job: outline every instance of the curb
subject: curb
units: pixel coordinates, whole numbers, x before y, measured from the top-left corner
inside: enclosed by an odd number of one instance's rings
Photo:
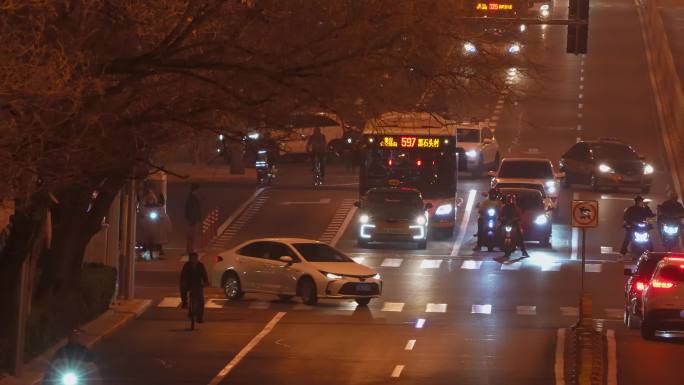
[[[114,305],[108,310],[95,319],[82,326],[83,333],[82,342],[87,348],[91,349],[105,338],[113,334],[129,322],[142,315],[150,306],[152,302],[150,299],[136,299],[132,300],[121,301]],[[0,379],[0,385],[36,385],[42,381],[44,370],[57,350],[66,344],[68,339],[64,338],[25,365],[23,375],[19,377],[9,376]]]
[[[601,385],[606,384],[607,380],[606,376],[607,370],[607,341],[605,331],[594,328],[588,328],[579,326],[566,329],[567,339],[565,354],[566,365],[565,366],[565,375],[566,385]]]

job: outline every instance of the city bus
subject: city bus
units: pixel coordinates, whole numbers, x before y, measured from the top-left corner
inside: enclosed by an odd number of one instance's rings
[[[376,187],[406,187],[418,189],[426,203],[431,203],[428,219],[431,230],[437,230],[446,235],[451,235],[455,226],[457,201],[458,157],[456,153],[456,140],[457,124],[433,113],[393,113],[384,114],[367,122],[362,132],[361,145],[362,156],[359,179],[359,192],[362,197],[369,189]]]

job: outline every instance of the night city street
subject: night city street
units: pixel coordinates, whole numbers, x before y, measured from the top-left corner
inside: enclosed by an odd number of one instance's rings
[[[658,205],[682,191],[684,183],[684,103],[680,79],[684,79],[684,1],[671,0],[591,0],[587,53],[566,52],[568,25],[536,22],[524,26],[520,57],[489,72],[503,81],[496,89],[467,89],[478,80],[466,81],[462,92],[443,97],[454,121],[432,132],[388,124],[369,133],[371,118],[401,108],[400,101],[379,112],[369,108],[357,128],[366,159],[376,156],[388,173],[382,184],[372,185],[370,160],[346,164],[347,159],[330,156],[321,186],[313,186],[311,163],[281,155],[274,180],[259,185],[259,158],[244,156],[246,169],[239,172],[214,151],[224,134],[210,128],[202,162],[157,157],[143,162],[148,171],[164,171],[162,204],[171,224],[163,254],[145,252],[145,220],[131,202],[133,188],[153,185],[153,177],[123,178],[113,195],[118,208],[87,206],[103,213],[94,223],[110,223],[114,210],[123,223],[137,215],[137,240],[132,240],[124,225],[114,233],[97,233],[86,247],[63,248],[59,230],[46,231],[55,249],[86,255],[83,261],[102,263],[115,273],[117,298],[99,312],[64,325],[78,328],[99,372],[98,379],[60,377],[48,383],[67,385],[98,383],[117,385],[176,384],[272,384],[341,385],[345,384],[680,385],[684,382],[677,368],[684,356],[684,274],[665,275],[667,267],[684,268],[680,239],[649,276],[632,315],[625,296],[626,270],[637,271],[634,243],[625,257],[619,252],[625,235],[623,214],[639,194],[655,213]],[[515,248],[508,259],[500,247],[476,251],[480,203],[489,199],[490,188],[505,189],[507,180],[512,190],[544,197],[544,215],[533,220],[532,228],[551,222],[550,246],[527,241],[528,258]],[[498,144],[495,165],[486,170],[467,164],[471,153],[430,155],[427,148],[401,149],[417,137],[437,138],[437,131],[459,126],[455,145],[439,136],[440,146],[460,147],[462,124],[491,129]],[[193,245],[206,269],[204,316],[191,323],[180,296],[181,271],[188,260],[188,195],[194,186],[202,209]],[[417,188],[422,195],[416,220],[409,229],[428,232],[425,238],[408,232],[409,242],[374,242],[382,236],[398,236],[398,220],[388,219],[386,234],[370,205],[373,187],[386,191]],[[49,344],[35,349],[34,324],[47,329],[49,317],[36,320],[28,318],[27,356],[20,376],[13,371],[15,328],[0,347],[8,351],[0,369],[0,385],[37,383],[65,333],[43,337]],[[600,159],[585,182],[577,171],[570,186],[573,145],[582,142],[597,146],[590,157],[598,159],[601,146],[627,144],[637,153],[639,184],[619,189],[597,183],[629,183],[630,173]],[[550,159],[555,173],[536,188],[530,179],[510,183],[496,167],[510,159]],[[70,287],[62,266],[32,256],[35,297]],[[425,187],[391,173],[405,162],[424,168],[431,158],[436,182]],[[595,227],[579,228],[573,201],[598,202]],[[568,0],[533,2],[532,9],[549,10],[545,20],[568,20]],[[83,189],[55,190],[46,195],[51,207],[75,201]],[[262,239],[288,248],[291,255],[268,251],[250,255],[250,240]],[[653,251],[665,251],[660,220],[650,219]],[[328,244],[350,257],[325,254],[306,254],[303,246]],[[339,264],[368,266],[367,274],[333,271]],[[54,210],[47,227],[65,228],[64,212]],[[455,193],[442,202],[428,189],[454,187]],[[452,159],[452,184],[443,181],[442,164]],[[0,258],[18,252],[0,236]],[[130,134],[139,154],[147,152],[146,139]],[[335,97],[319,103],[330,108],[351,105]],[[0,190],[8,202],[22,184],[13,180],[14,187]],[[312,91],[326,93],[313,86],[302,91],[302,105],[307,107]],[[225,114],[243,117],[254,111],[225,108]],[[74,219],[73,229],[92,227],[90,220]],[[4,272],[27,270],[9,262],[0,266]],[[0,89],[0,107],[15,95]],[[361,292],[378,280],[379,295]],[[238,135],[241,142],[258,135],[248,130]],[[438,218],[444,202],[449,205],[447,220]],[[676,319],[655,319],[666,308]],[[512,204],[513,196],[502,193],[500,204]],[[118,175],[92,188],[95,203],[99,189]],[[663,298],[662,277],[673,295]],[[515,16],[543,20],[540,12]],[[306,299],[306,284],[313,285],[313,300]],[[302,273],[304,261],[318,276]],[[37,298],[28,308],[46,310]],[[628,315],[640,321],[630,328],[625,322]],[[171,152],[187,143],[169,141]],[[354,281],[334,290],[335,280]],[[45,290],[39,280],[54,276]],[[656,46],[661,32],[668,47]],[[278,87],[297,87],[284,78]],[[660,68],[673,64],[673,77]],[[252,259],[262,259],[262,265],[246,266]],[[263,98],[281,97],[282,88]],[[101,256],[113,244],[118,252]],[[159,113],[188,108],[186,103]],[[437,229],[440,220],[454,226]],[[140,306],[130,312],[116,306]],[[230,277],[237,281],[231,298]],[[118,317],[101,327],[104,317]],[[233,97],[244,83],[228,91]],[[662,59],[664,49],[673,60]],[[295,111],[295,101],[284,110]]]

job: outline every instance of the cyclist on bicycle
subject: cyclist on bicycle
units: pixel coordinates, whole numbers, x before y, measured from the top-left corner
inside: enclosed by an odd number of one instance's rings
[[[196,318],[198,323],[203,323],[204,299],[204,287],[208,285],[208,279],[205,267],[198,259],[198,254],[195,252],[189,252],[189,261],[185,263],[181,271],[180,284],[180,288],[182,304],[182,308],[188,308],[188,294],[190,294]],[[189,317],[194,315],[189,312]]]
[[[320,170],[320,175],[323,180],[325,176],[325,162],[326,148],[327,142],[324,134],[321,133],[320,127],[315,127],[314,132],[308,139],[306,146],[306,151],[311,154],[312,160],[312,171],[315,171],[316,165],[319,164]]]

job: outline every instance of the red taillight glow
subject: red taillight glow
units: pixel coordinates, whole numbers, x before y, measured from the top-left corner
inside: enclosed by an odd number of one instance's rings
[[[391,167],[393,164],[393,160],[391,159],[388,160],[388,165]]]
[[[673,287],[674,285],[674,283],[672,282],[654,279],[654,280],[651,281],[651,286],[653,286],[655,288],[661,288],[668,289]]]
[[[667,257],[668,262],[669,261],[684,262],[684,258],[678,257]]]
[[[421,160],[417,160],[416,163],[417,166],[422,166],[422,162]]]
[[[644,290],[646,286],[644,282],[640,281],[637,281],[634,287],[638,291],[642,291]]]
[[[224,259],[220,256],[216,256],[215,255],[214,260],[216,263],[224,261],[222,260]]]

